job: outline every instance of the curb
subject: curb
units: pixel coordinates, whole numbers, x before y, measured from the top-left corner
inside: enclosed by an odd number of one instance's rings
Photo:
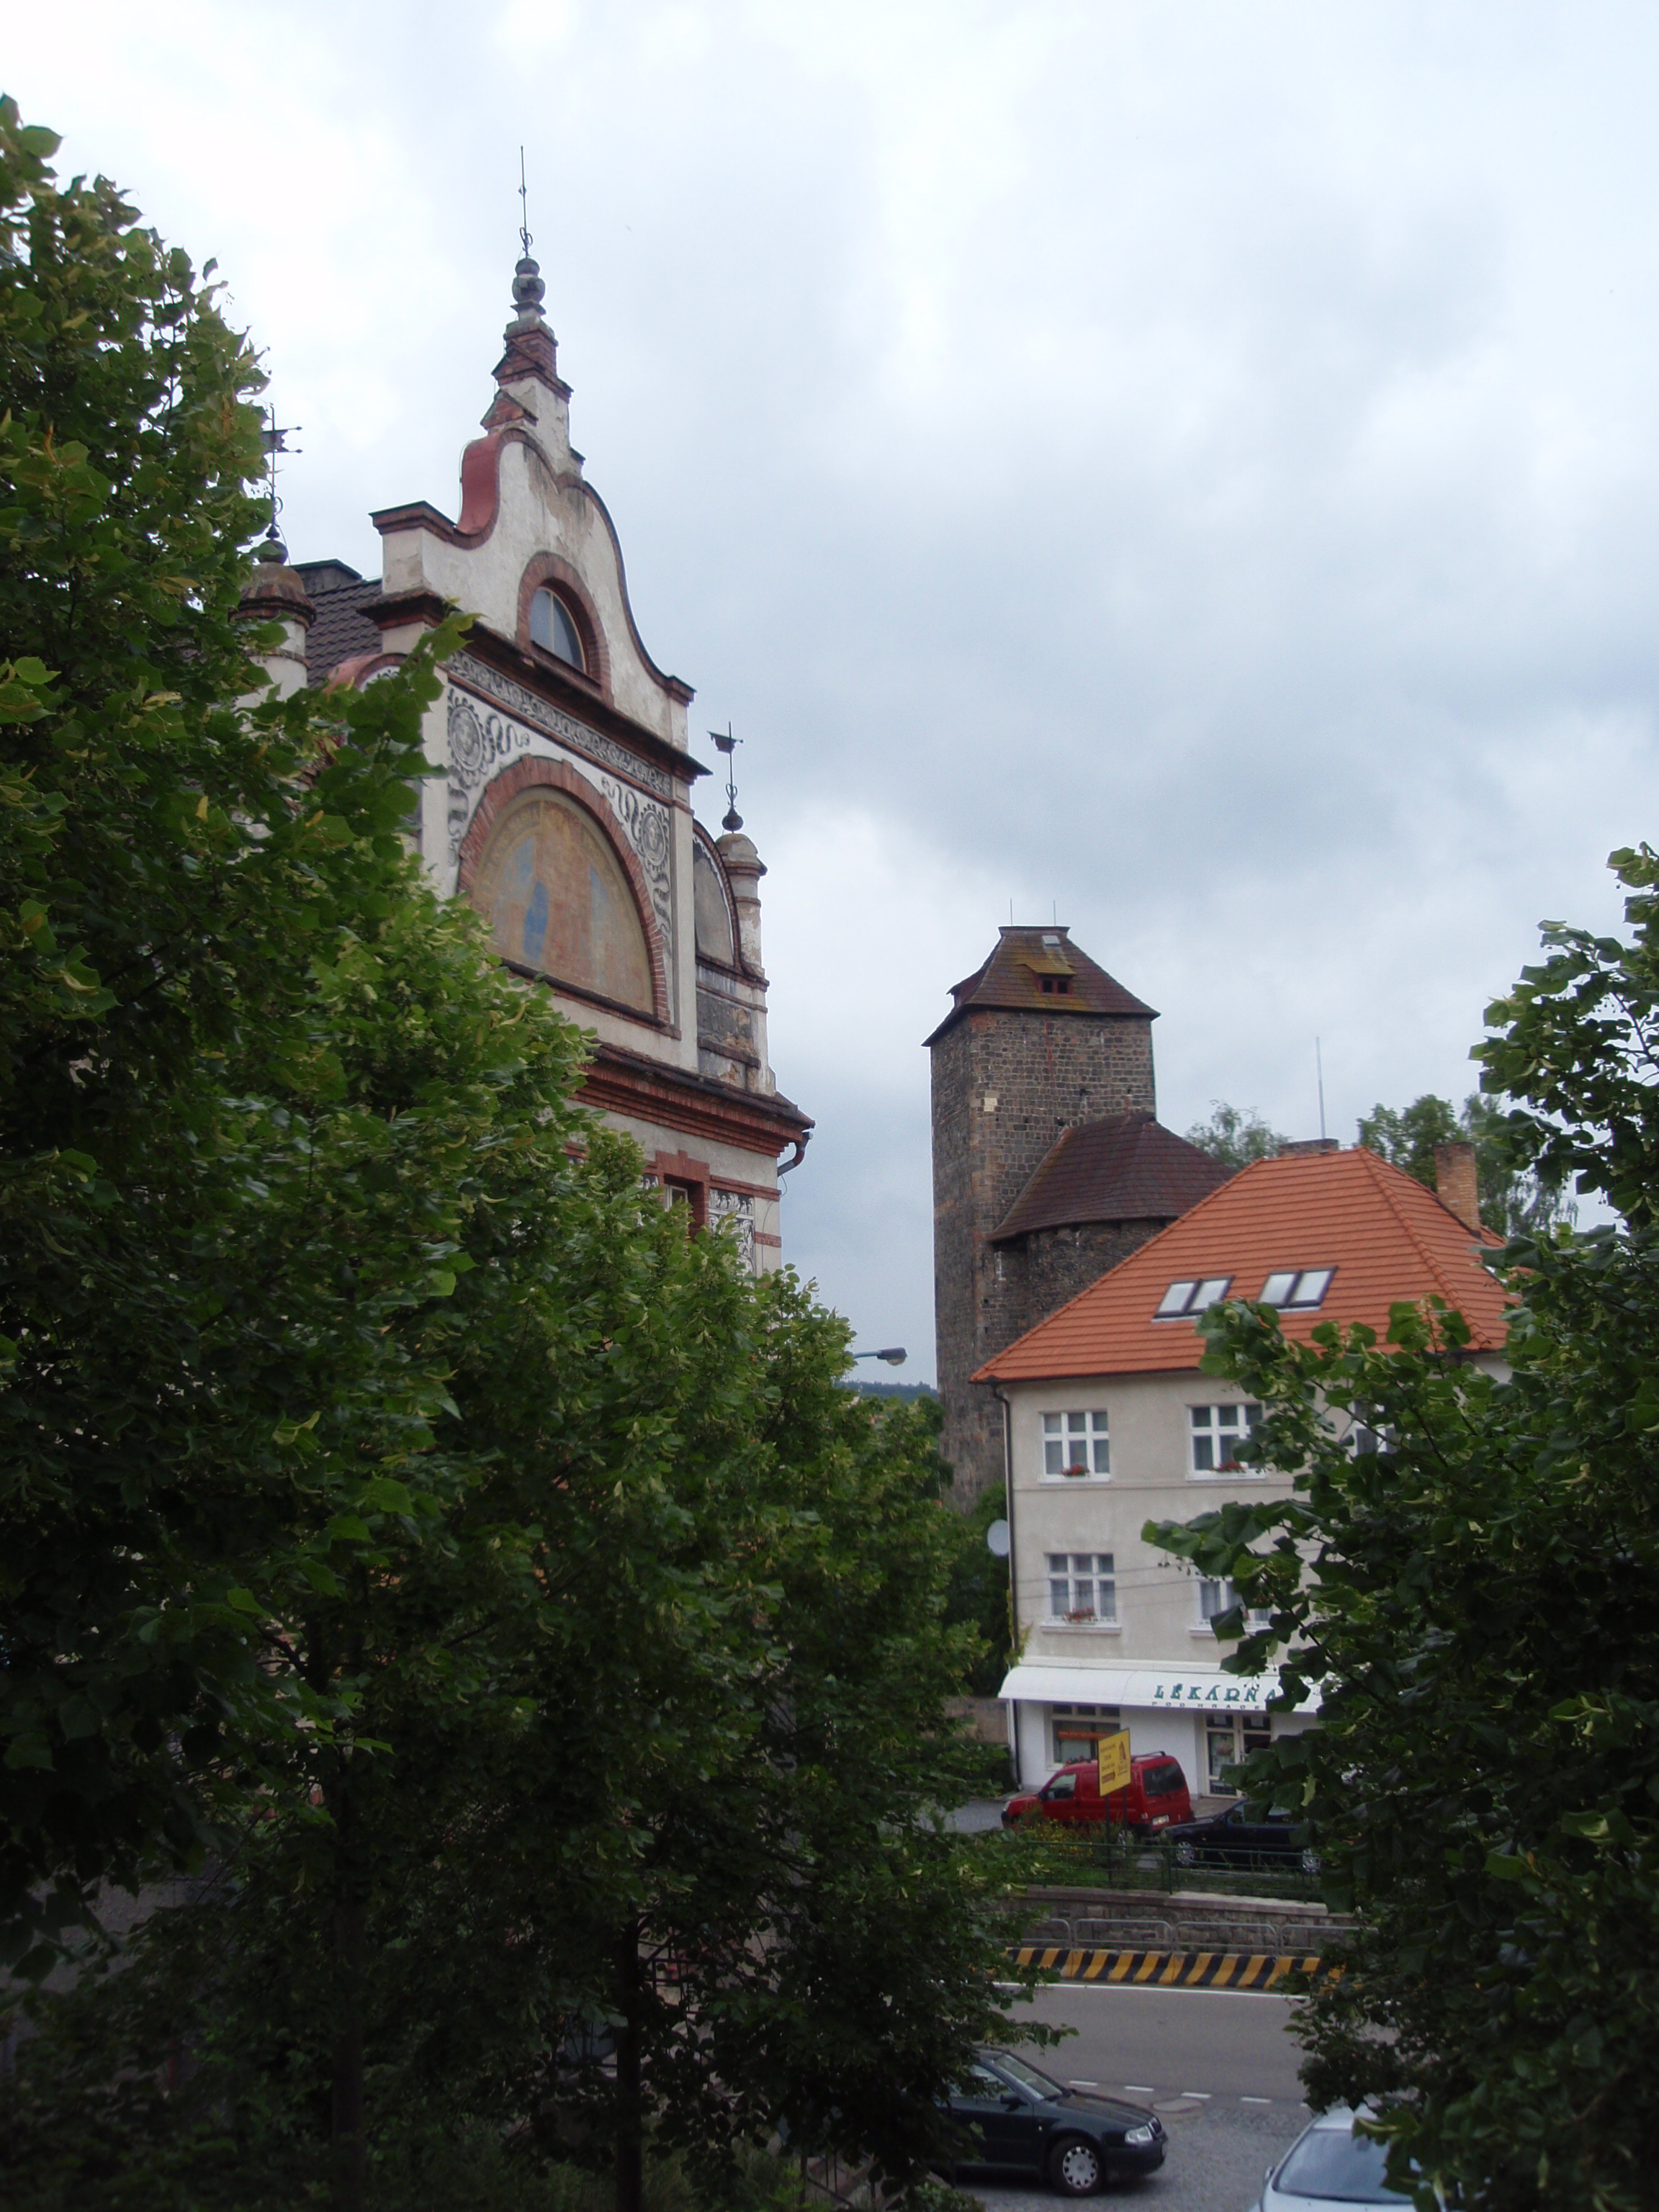
[[[1323,1965],[1318,1954],[1248,1954],[1241,1952],[1077,1949],[1059,1946],[1024,1945],[1011,1952],[1016,1963],[1060,1980],[1128,1984],[1140,1986],[1232,1989],[1265,1994],[1288,1978],[1339,1977],[1342,1968]]]

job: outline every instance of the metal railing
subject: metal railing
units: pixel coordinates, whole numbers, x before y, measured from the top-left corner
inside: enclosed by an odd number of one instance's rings
[[[1073,1827],[1035,1819],[1012,1828],[965,1837],[963,1841],[995,1875],[1024,1887],[1048,1886],[1139,1890],[1166,1894],[1186,1891],[1310,1902],[1323,1901],[1319,1871],[1304,1867],[1297,1856],[1273,1854],[1233,1855],[1243,1863],[1222,1863],[1195,1855],[1189,1860],[1178,1856],[1179,1847],[1135,1836],[1108,1825]]]

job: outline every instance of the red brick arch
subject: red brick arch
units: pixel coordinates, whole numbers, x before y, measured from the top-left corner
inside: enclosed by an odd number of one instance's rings
[[[529,626],[531,602],[537,589],[551,587],[564,605],[580,638],[586,664],[582,670],[573,672],[580,678],[585,676],[604,696],[611,696],[611,665],[606,643],[589,594],[572,565],[551,551],[533,555],[524,573],[519,590],[516,641],[521,649],[538,659],[552,661],[562,671],[569,665],[531,642]]]
[[[504,769],[485,787],[460,848],[458,887],[461,895],[470,896],[478,866],[495,823],[511,803],[524,793],[538,787],[556,789],[574,799],[593,819],[611,848],[629,884],[646,940],[651,971],[653,1007],[652,1015],[629,1009],[635,1018],[671,1026],[665,949],[642,869],[605,795],[562,762],[528,754]],[[568,987],[580,994],[580,985]]]

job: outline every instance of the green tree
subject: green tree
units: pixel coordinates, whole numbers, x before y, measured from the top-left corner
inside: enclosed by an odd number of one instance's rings
[[[477,918],[433,900],[399,834],[453,623],[367,692],[264,697],[237,616],[258,460],[257,368],[204,288],[103,180],[58,189],[46,166],[53,142],[0,107],[0,353],[11,410],[0,427],[5,669],[0,678],[0,1345],[3,1910],[13,1957],[37,1974],[105,1884],[193,1871],[207,1893],[157,1922],[122,1974],[34,2007],[41,2027],[9,2106],[13,2180],[99,2202],[291,2203],[325,2186],[337,2208],[364,2204],[383,2168],[475,2128],[544,2156],[567,2112],[615,2154],[621,2205],[634,2206],[647,2123],[712,2166],[775,2124],[914,2178],[937,2136],[936,2094],[977,2036],[1006,2029],[989,1979],[995,1942],[932,1816],[963,1789],[969,1757],[943,1718],[973,1644],[944,1623],[951,1535],[927,1413],[845,1393],[846,1331],[787,1282],[753,1285],[722,1238],[693,1239],[641,1189],[638,1154],[572,1107],[578,1036],[490,961]],[[570,2065],[584,2021],[614,2036],[614,2067]],[[181,2094],[153,2094],[168,2048]]]
[[[1450,1141],[1473,1142],[1482,1220],[1505,1237],[1546,1234],[1556,1223],[1573,1220],[1577,1212],[1559,1179],[1544,1179],[1534,1170],[1518,1165],[1510,1148],[1504,1116],[1494,1101],[1476,1091],[1467,1098],[1460,1114],[1449,1101],[1427,1093],[1401,1110],[1379,1104],[1358,1124],[1358,1141],[1431,1188],[1436,1188],[1435,1147]]]
[[[1012,1661],[1012,1626],[1008,1559],[991,1553],[986,1538],[993,1523],[1006,1516],[1006,1501],[1003,1488],[994,1484],[955,1517],[955,1547],[946,1614],[951,1622],[971,1625],[981,1644],[969,1670],[967,1686],[975,1696],[995,1697]]]
[[[1459,1316],[1397,1306],[1384,1348],[1367,1329],[1321,1327],[1307,1347],[1286,1343],[1270,1310],[1233,1306],[1207,1320],[1206,1366],[1236,1378],[1270,1411],[1253,1449],[1265,1462],[1297,1469],[1294,1498],[1280,1505],[1241,1504],[1148,1534],[1273,1613],[1271,1629],[1243,1638],[1231,1668],[1285,1664],[1288,1688],[1323,1681],[1322,1728],[1252,1759],[1250,1790],[1302,1809],[1324,1859],[1329,1896],[1361,1916],[1341,1981],[1319,1984],[1300,2017],[1313,2099],[1378,2097],[1400,2174],[1409,2159],[1455,2203],[1499,2212],[1560,2207],[1625,2212],[1651,2202],[1650,2150],[1659,2121],[1649,2058],[1659,2014],[1650,1966],[1659,1929],[1659,1534],[1655,1507],[1659,1404],[1659,1121],[1648,1037],[1659,996],[1658,860],[1647,847],[1612,856],[1628,891],[1626,938],[1547,926],[1547,958],[1487,1012],[1492,1036],[1477,1051],[1513,1164],[1601,1195],[1624,1218],[1588,1236],[1519,1240],[1505,1254],[1516,1297],[1506,1377],[1470,1365]],[[1353,1451],[1350,1422],[1382,1449]]]
[[[448,1401],[441,1364],[421,1359],[407,1316],[449,1293],[460,1201],[450,1166],[479,1096],[396,1119],[347,1096],[330,996],[377,924],[421,902],[399,833],[410,776],[425,774],[419,721],[453,629],[370,694],[236,705],[262,683],[237,618],[258,461],[256,365],[180,252],[163,246],[104,179],[57,188],[46,163],[55,140],[0,104],[0,629],[9,658],[0,678],[0,1577],[8,1662],[0,1675],[0,1916],[8,1957],[37,1972],[102,1883],[191,1865],[252,1790],[270,1788],[296,1727],[320,1746],[356,1695],[348,1680],[274,1665],[271,1621],[337,1576],[385,1513],[438,1517],[454,1471],[428,1448]],[[477,994],[463,1018],[497,1028],[477,1064],[530,1055],[568,1077],[580,1048],[556,1024],[527,1030],[519,1002]],[[479,972],[477,949],[426,902],[422,953]]]
[[[1252,1109],[1242,1109],[1221,1101],[1213,1101],[1210,1119],[1194,1125],[1187,1131],[1187,1140],[1235,1171],[1257,1160],[1275,1157],[1285,1139]]]

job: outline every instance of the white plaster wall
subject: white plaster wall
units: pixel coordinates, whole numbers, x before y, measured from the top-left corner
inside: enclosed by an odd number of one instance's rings
[[[1243,1400],[1237,1388],[1193,1371],[1167,1375],[1119,1376],[1092,1383],[1025,1383],[1011,1386],[1018,1620],[1030,1632],[1024,1650],[1027,1659],[1073,1666],[1219,1666],[1227,1650],[1199,1620],[1196,1579],[1140,1537],[1147,1520],[1192,1518],[1233,1498],[1289,1496],[1291,1482],[1283,1477],[1206,1479],[1189,1473],[1189,1407]],[[1051,1552],[1109,1552],[1116,1563],[1118,1625],[1115,1630],[1047,1625],[1045,1555]],[[1110,1479],[1047,1479],[1042,1475],[1042,1414],[1103,1408],[1109,1414],[1112,1468]]]

